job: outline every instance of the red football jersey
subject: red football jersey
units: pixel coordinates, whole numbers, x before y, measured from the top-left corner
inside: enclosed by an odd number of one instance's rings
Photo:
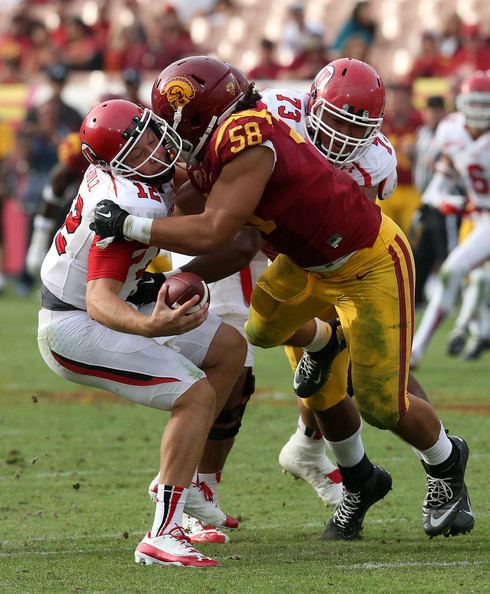
[[[265,106],[259,102],[256,109],[244,111],[232,115],[217,128],[208,143],[203,161],[199,166],[189,167],[189,177],[197,189],[204,194],[209,194],[223,167],[244,149],[265,143],[272,144],[276,157],[274,169],[260,201],[248,224],[258,228],[274,249],[288,256],[298,265],[305,268],[321,266],[332,263],[360,249],[373,245],[379,230],[381,218],[379,207],[368,200],[362,190],[352,178],[329,164],[314,146],[280,120],[266,110]]]

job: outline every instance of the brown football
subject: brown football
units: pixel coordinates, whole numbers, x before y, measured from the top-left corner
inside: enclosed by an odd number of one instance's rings
[[[166,302],[169,307],[176,309],[189,300],[195,295],[199,295],[200,299],[197,304],[188,311],[189,314],[198,311],[204,304],[209,303],[210,297],[209,290],[207,285],[199,275],[189,272],[181,272],[169,277],[162,286],[161,290],[168,286],[168,290]]]

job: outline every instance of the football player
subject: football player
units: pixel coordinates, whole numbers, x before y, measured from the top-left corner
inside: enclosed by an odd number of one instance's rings
[[[38,275],[43,260],[48,250],[57,221],[66,203],[71,200],[82,179],[88,164],[82,153],[78,132],[72,132],[63,139],[58,148],[58,162],[51,171],[49,183],[43,188],[42,200],[33,221],[33,231],[26,257],[26,266],[29,273],[34,277]]]
[[[313,319],[335,305],[347,343],[357,404],[365,420],[374,426],[391,430],[418,450],[427,474],[427,495],[423,506],[424,528],[428,535],[457,534],[453,522],[464,504],[468,509],[468,531],[474,526],[464,478],[469,449],[462,437],[448,436],[430,404],[407,393],[407,381],[413,322],[413,260],[408,242],[398,227],[371,203],[353,179],[329,164],[314,146],[268,111],[251,84],[244,93],[230,65],[208,57],[189,57],[171,65],[156,78],[152,96],[153,109],[181,135],[191,181],[207,199],[203,213],[159,220],[131,215],[109,200],[99,203],[94,212],[94,225],[101,237],[120,240],[131,239],[188,254],[212,253],[227,243],[245,223],[257,228],[279,255],[254,287],[246,333],[250,343],[266,348],[284,344],[306,348],[296,390],[310,392],[312,386],[328,377],[327,365],[342,346],[336,326]],[[346,397],[347,362],[338,378],[343,396],[333,403],[311,397],[318,424],[331,445],[343,477],[343,496],[324,532],[324,540],[358,538],[367,510],[391,489],[391,475],[370,462],[360,440],[360,416],[352,401]]]
[[[425,193],[429,201],[440,206],[443,211],[464,214],[471,219],[472,227],[465,239],[449,255],[441,267],[438,283],[415,335],[411,361],[412,367],[419,366],[430,340],[441,323],[452,309],[459,289],[465,277],[471,273],[480,289],[475,292],[484,298],[485,294],[483,287],[487,281],[486,270],[474,271],[490,257],[490,72],[477,71],[463,81],[460,92],[456,99],[457,112],[449,115],[439,124],[435,141],[441,149],[442,156],[436,167],[436,172]],[[461,316],[457,330],[462,331],[469,316]],[[458,187],[463,189],[465,196],[461,196]]]
[[[164,121],[149,110],[124,100],[101,102],[86,116],[80,131],[82,152],[90,163],[64,224],[57,232],[41,269],[42,307],[39,316],[38,345],[46,364],[58,375],[70,381],[108,390],[140,404],[171,412],[171,417],[162,435],[160,473],[153,526],[135,550],[135,561],[141,563],[201,567],[213,567],[219,564],[201,553],[190,544],[181,527],[183,509],[203,520],[233,528],[238,523],[225,515],[212,501],[205,501],[194,476],[209,430],[243,367],[246,343],[237,331],[209,313],[206,305],[193,314],[188,311],[198,300],[197,295],[175,311],[166,305],[164,287],[155,302],[136,308],[131,302],[138,280],[158,250],[136,241],[113,244],[105,249],[99,248],[89,225],[95,205],[104,197],[110,197],[134,214],[158,218],[167,216],[173,206],[174,194],[172,183],[175,163],[181,150],[181,140]]]

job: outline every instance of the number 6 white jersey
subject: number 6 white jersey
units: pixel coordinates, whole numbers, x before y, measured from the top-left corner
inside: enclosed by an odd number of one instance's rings
[[[336,166],[349,175],[362,187],[378,187],[378,198],[383,199],[389,198],[396,188],[397,182],[396,167],[397,163],[395,150],[389,141],[379,130],[372,143],[363,155],[357,161],[341,166]],[[310,94],[290,89],[267,89],[261,93],[262,101],[270,112],[280,118],[288,125],[305,138],[309,138],[307,128],[307,108]]]
[[[114,242],[105,250],[96,246],[94,240],[95,234],[89,227],[96,204],[104,199],[110,199],[132,214],[143,217],[154,218],[166,217],[173,207],[174,193],[172,184],[165,184],[158,190],[146,183],[133,181],[119,176],[113,176],[94,166],[90,166],[86,172],[65,222],[56,234],[50,249],[41,267],[41,279],[46,288],[58,299],[79,309],[86,310],[85,295],[87,280],[98,278],[112,278],[123,283],[119,295],[124,301],[136,288],[137,281],[149,263],[158,252],[157,248],[147,246],[136,241],[124,242]]]
[[[464,114],[456,112],[449,115],[441,121],[437,129],[435,140],[435,144],[442,154],[449,157],[459,177],[459,182],[464,190],[471,207],[479,210],[490,211],[490,130],[483,133],[475,140],[469,133],[466,127]]]

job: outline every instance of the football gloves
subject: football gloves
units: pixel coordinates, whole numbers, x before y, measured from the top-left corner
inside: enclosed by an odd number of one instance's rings
[[[157,299],[158,294],[162,286],[166,279],[165,275],[162,273],[150,273],[145,271],[138,283],[136,291],[126,299],[127,301],[139,306],[155,302]]]
[[[117,240],[124,240],[123,228],[125,220],[130,214],[121,208],[113,201],[105,199],[99,202],[96,206],[94,212],[94,219],[89,228],[103,239],[111,237]]]

